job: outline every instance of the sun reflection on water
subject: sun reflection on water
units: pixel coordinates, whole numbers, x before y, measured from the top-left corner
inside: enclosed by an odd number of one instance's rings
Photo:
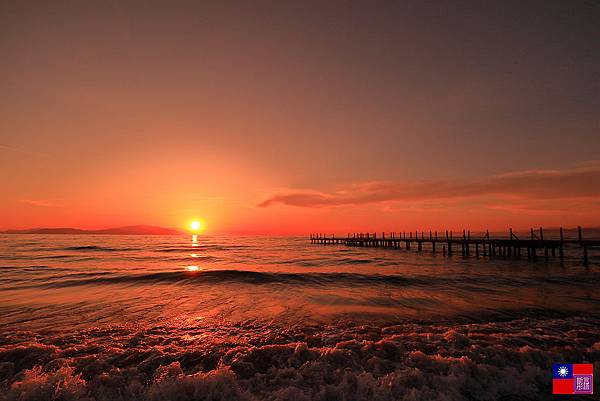
[[[185,270],[191,272],[196,272],[202,270],[204,270],[197,265],[188,265],[190,266],[185,266]],[[191,243],[192,247],[199,247],[197,234],[193,234],[192,237],[192,241]],[[199,258],[200,255],[197,253],[191,253],[190,256],[192,258]]]

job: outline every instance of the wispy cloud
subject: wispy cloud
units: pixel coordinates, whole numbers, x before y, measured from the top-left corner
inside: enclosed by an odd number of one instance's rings
[[[23,199],[18,202],[34,206],[41,207],[57,207],[59,206],[51,202],[45,200],[27,199]]]
[[[559,170],[528,170],[497,175],[482,179],[468,180],[444,180],[409,182],[371,182],[354,184],[331,192],[292,190],[275,194],[259,204],[260,208],[280,204],[313,208],[401,201],[419,201],[453,199],[492,195],[526,199],[549,199],[594,198],[600,197],[600,161],[591,161],[574,168]]]

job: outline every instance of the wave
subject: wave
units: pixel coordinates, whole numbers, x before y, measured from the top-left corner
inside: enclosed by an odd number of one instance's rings
[[[72,246],[74,247],[69,247],[63,248],[66,250],[99,250],[104,248],[97,246]]]
[[[97,246],[89,245],[91,246],[79,246],[67,247],[60,250],[75,251],[101,251],[107,252],[130,251],[137,251],[140,249],[134,248],[116,248]]]
[[[540,278],[486,276],[470,277],[449,276],[425,277],[409,277],[393,274],[369,274],[337,272],[333,273],[323,272],[298,273],[280,272],[264,272],[232,269],[228,270],[180,271],[154,272],[145,274],[123,274],[117,275],[95,274],[91,277],[85,277],[74,279],[72,275],[57,277],[55,281],[42,283],[37,285],[20,286],[19,288],[57,288],[96,285],[177,284],[185,285],[202,284],[218,285],[223,284],[239,284],[258,285],[281,284],[296,286],[334,286],[357,287],[363,286],[408,287],[419,287],[444,291],[448,289],[457,287],[471,291],[495,293],[500,287],[509,288],[526,286],[535,282],[539,282]],[[553,285],[571,285],[575,284],[585,287],[593,286],[589,280],[572,275],[559,279],[550,279]]]
[[[427,284],[424,280],[413,278],[408,278],[395,275],[368,275],[352,273],[279,273],[238,270],[210,270],[195,272],[180,271],[172,272],[159,272],[146,274],[124,275],[117,275],[110,277],[97,277],[81,279],[71,279],[67,278],[56,282],[42,284],[41,286],[49,288],[57,288],[86,285],[110,284],[163,283],[186,284],[202,283],[211,284],[234,283],[259,285],[264,284],[283,283],[291,285],[330,285],[338,283],[345,285],[371,285],[376,284],[401,285]]]
[[[249,246],[245,245],[229,245],[225,246],[221,245],[214,245],[198,244],[198,246],[194,247],[193,250],[201,252],[208,251],[228,251],[242,249],[246,250],[251,249],[256,249],[256,247]],[[169,246],[165,247],[150,248],[147,250],[164,253],[177,252],[188,252],[193,249],[189,246]]]
[[[147,401],[188,400],[239,401],[411,400],[547,400],[552,392],[547,375],[558,355],[564,355],[567,346],[570,360],[590,362],[600,357],[600,343],[597,336],[599,320],[590,318],[538,318],[513,319],[510,324],[495,322],[479,324],[428,324],[410,323],[375,326],[337,324],[332,326],[278,328],[289,340],[282,340],[265,327],[266,331],[253,342],[244,341],[233,346],[228,342],[225,346],[220,335],[206,335],[201,343],[179,342],[181,336],[175,327],[162,325],[141,330],[128,326],[51,337],[52,345],[38,343],[35,338],[25,337],[16,345],[0,346],[0,401],[45,400],[130,400]],[[144,340],[163,341],[172,338],[168,347],[156,347]],[[225,327],[236,337],[240,327]]]

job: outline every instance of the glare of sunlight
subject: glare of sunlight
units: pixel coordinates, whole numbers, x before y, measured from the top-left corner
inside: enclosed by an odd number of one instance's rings
[[[203,220],[201,219],[195,219],[190,222],[189,227],[190,230],[195,233],[199,233],[205,230],[205,224]]]

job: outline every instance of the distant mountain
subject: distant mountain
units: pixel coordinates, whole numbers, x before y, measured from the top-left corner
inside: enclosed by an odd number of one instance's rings
[[[176,235],[185,233],[185,231],[172,228],[166,228],[154,226],[142,225],[137,225],[97,230],[85,230],[73,228],[40,228],[21,230],[8,230],[0,232],[2,234],[92,234],[115,235]]]
[[[129,226],[99,230],[95,230],[90,233],[97,234],[103,234],[126,235],[169,235],[182,234],[186,233],[185,231],[173,228],[167,228],[154,226],[142,225],[138,225],[134,226]]]

